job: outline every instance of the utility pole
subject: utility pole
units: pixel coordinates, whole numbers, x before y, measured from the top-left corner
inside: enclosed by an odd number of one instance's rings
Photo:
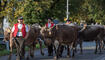
[[[69,0],[67,0],[67,10],[66,14],[67,16],[67,20],[69,17]]]

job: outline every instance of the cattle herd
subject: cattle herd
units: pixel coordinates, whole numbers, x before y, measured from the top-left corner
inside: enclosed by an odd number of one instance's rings
[[[95,41],[96,43],[96,47],[94,53],[96,54],[99,49],[100,54],[103,48],[104,50],[104,46],[105,40],[104,42],[105,32],[105,27],[101,25],[87,25],[84,29],[84,26],[74,25],[58,24],[54,26],[55,27],[48,29],[50,28],[42,27],[38,24],[34,24],[32,25],[29,26],[29,31],[24,39],[24,44],[25,44],[24,48],[25,46],[29,47],[29,52],[26,59],[29,60],[30,58],[28,57],[34,57],[34,49],[36,44],[39,43],[40,45],[40,51],[42,55],[44,55],[44,51],[42,49],[42,43],[43,41],[45,45],[48,50],[48,56],[53,56],[54,53],[54,56],[55,54],[54,59],[58,59],[58,58],[62,57],[62,53],[65,47],[67,51],[67,56],[70,57],[71,55],[70,51],[72,51],[72,57],[74,57],[77,50],[77,46],[79,43],[80,47],[80,50],[82,55],[83,51],[82,47],[83,41]],[[12,37],[11,33],[11,29],[6,29],[4,32],[4,41],[8,41],[9,39],[10,43],[10,52],[11,52],[8,58],[8,60],[11,60],[11,58],[13,47],[14,47],[18,48],[17,47],[16,45],[18,44],[19,46],[19,42],[15,39]],[[24,58],[25,51],[22,51],[25,49],[21,48],[16,50],[18,51],[17,52],[16,54],[18,59],[15,60],[20,60]],[[19,57],[21,58],[18,58]]]

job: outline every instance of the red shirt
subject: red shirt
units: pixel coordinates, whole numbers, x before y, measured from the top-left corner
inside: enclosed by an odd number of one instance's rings
[[[54,22],[53,24],[52,22],[50,27],[51,29],[54,25]],[[46,27],[48,28],[48,23],[46,23]]]
[[[21,31],[22,33],[23,39],[26,35],[26,31],[25,24],[23,24],[22,27]],[[19,23],[15,24],[14,23],[15,29],[13,33],[13,37],[16,37],[18,30],[18,24]]]

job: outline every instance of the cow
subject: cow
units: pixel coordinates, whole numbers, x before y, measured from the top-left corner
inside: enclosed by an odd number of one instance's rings
[[[4,39],[3,40],[4,42],[9,41],[10,50],[10,54],[9,55],[8,60],[11,60],[11,56],[13,51],[13,47],[16,47],[13,45],[15,45],[13,40],[12,33],[10,28],[6,28],[4,31]]]
[[[52,36],[48,34],[51,34],[49,32],[50,28],[46,28],[45,26],[43,27],[42,27],[40,32],[43,39],[45,45],[48,49],[48,56],[53,56],[53,49]]]
[[[97,52],[98,47],[97,49],[98,45],[101,53],[102,45],[104,44],[102,43],[104,38],[104,27],[100,25],[87,25],[87,27],[86,25],[84,29],[83,26],[79,26],[78,30],[79,28],[78,34],[79,44],[80,42],[81,53],[82,55],[82,42],[85,41],[95,41],[96,43],[95,55]]]
[[[25,41],[25,46],[28,46],[29,48],[29,53],[32,58],[34,55],[34,48],[37,42],[38,44],[39,41],[37,39],[40,33],[40,29],[38,24],[34,24],[31,26],[29,26],[29,31],[24,39]],[[4,31],[4,41],[5,41],[9,40],[10,42],[10,52],[11,52],[8,59],[10,60],[11,58],[11,56],[14,44],[16,45],[16,43],[14,43],[18,40],[12,37],[12,35],[11,30],[8,29]],[[40,41],[39,45],[40,43],[41,54],[44,55],[44,54],[42,50],[42,43]],[[22,53],[23,56],[25,54],[24,50],[23,52],[19,52]],[[27,57],[27,60],[29,59],[29,54]],[[18,41],[17,43],[19,43]],[[18,52],[17,54],[19,54]],[[22,49],[21,48],[21,50],[22,50]]]
[[[52,37],[52,41],[54,46],[54,49],[56,53],[56,56],[53,58],[56,59],[59,57],[60,57],[61,53],[59,52],[63,50],[61,50],[62,45],[66,45],[70,47],[72,47],[73,51],[73,55],[71,56],[74,56],[74,49],[76,46],[77,37],[77,33],[78,31],[76,26],[72,26],[63,24],[57,24],[57,25],[52,28],[53,29],[48,30],[48,33],[42,33],[46,35],[45,36],[47,39],[50,35]],[[68,47],[67,51],[68,50],[67,54],[69,55],[67,56],[70,56],[70,52],[69,54],[70,50]],[[47,34],[48,34],[48,35],[47,36]]]

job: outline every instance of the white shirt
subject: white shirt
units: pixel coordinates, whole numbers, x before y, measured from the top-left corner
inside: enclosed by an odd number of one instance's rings
[[[48,23],[48,28],[52,27],[51,26],[51,23]]]
[[[22,30],[20,29],[22,29],[22,24],[18,24],[18,29]],[[17,32],[17,36],[22,36],[22,32]],[[26,31],[27,33],[28,31],[29,30],[27,25],[25,25]],[[12,31],[13,33],[15,29],[15,26],[13,26]]]

